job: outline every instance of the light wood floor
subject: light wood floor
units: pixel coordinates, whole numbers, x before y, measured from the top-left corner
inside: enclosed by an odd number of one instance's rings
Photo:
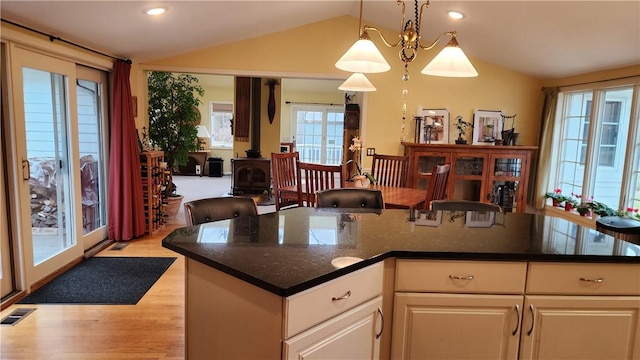
[[[94,256],[173,256],[178,258],[136,305],[46,305],[14,304],[0,313],[2,318],[17,308],[35,308],[38,309],[13,326],[0,326],[0,358],[10,360],[62,360],[107,359],[111,360],[124,359],[184,359],[184,257],[161,246],[161,240],[172,230],[181,225],[168,225],[152,236],[145,236],[129,242],[127,247],[119,251],[110,250],[110,246]]]

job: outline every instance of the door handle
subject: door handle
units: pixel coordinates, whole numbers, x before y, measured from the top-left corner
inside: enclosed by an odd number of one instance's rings
[[[531,313],[531,325],[528,331],[527,332],[527,336],[530,336],[533,331],[534,327],[535,317],[535,309],[533,305],[534,304],[530,304],[529,309]]]
[[[514,337],[517,333],[518,329],[520,326],[520,308],[518,304],[516,304],[515,307],[516,315],[517,319],[517,323],[515,328],[512,332],[512,334]]]
[[[379,306],[377,310],[377,311],[381,319],[381,327],[379,333],[376,333],[376,339],[379,339],[383,333],[384,327],[384,317],[382,309]]]
[[[29,160],[22,160],[22,168],[23,180],[26,181],[30,180],[30,164]],[[26,170],[26,176],[25,173],[25,168]]]

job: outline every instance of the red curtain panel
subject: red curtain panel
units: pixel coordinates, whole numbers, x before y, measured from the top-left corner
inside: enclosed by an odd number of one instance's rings
[[[133,112],[133,106],[129,79],[131,67],[129,62],[119,60],[115,65],[113,76],[113,86],[110,133],[110,148],[109,171],[108,233],[109,239],[119,241],[126,241],[145,234],[145,222],[139,152]]]

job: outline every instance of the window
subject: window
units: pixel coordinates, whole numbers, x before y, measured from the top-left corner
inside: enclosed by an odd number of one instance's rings
[[[599,83],[563,91],[559,94],[553,143],[552,168],[548,192],[560,187],[563,194],[579,194],[586,198],[592,196],[599,201],[615,209],[623,209],[629,207],[640,208],[640,131],[638,123],[639,78],[633,78],[625,83]]]
[[[296,148],[300,155],[300,161],[336,165],[342,163],[343,149],[344,108],[340,106],[327,106],[325,107],[308,105],[310,106],[297,106],[292,108],[293,115],[291,119],[296,119],[292,124],[296,142]]]
[[[232,148],[233,146],[232,124],[233,120],[233,104],[227,103],[210,102],[209,104],[211,123],[211,137],[210,142],[212,148]]]

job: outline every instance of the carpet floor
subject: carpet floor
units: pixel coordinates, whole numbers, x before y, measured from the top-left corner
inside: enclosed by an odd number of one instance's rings
[[[83,261],[26,297],[20,300],[18,304],[100,304],[104,305],[115,304],[136,304],[176,259],[175,257],[92,257]]]

